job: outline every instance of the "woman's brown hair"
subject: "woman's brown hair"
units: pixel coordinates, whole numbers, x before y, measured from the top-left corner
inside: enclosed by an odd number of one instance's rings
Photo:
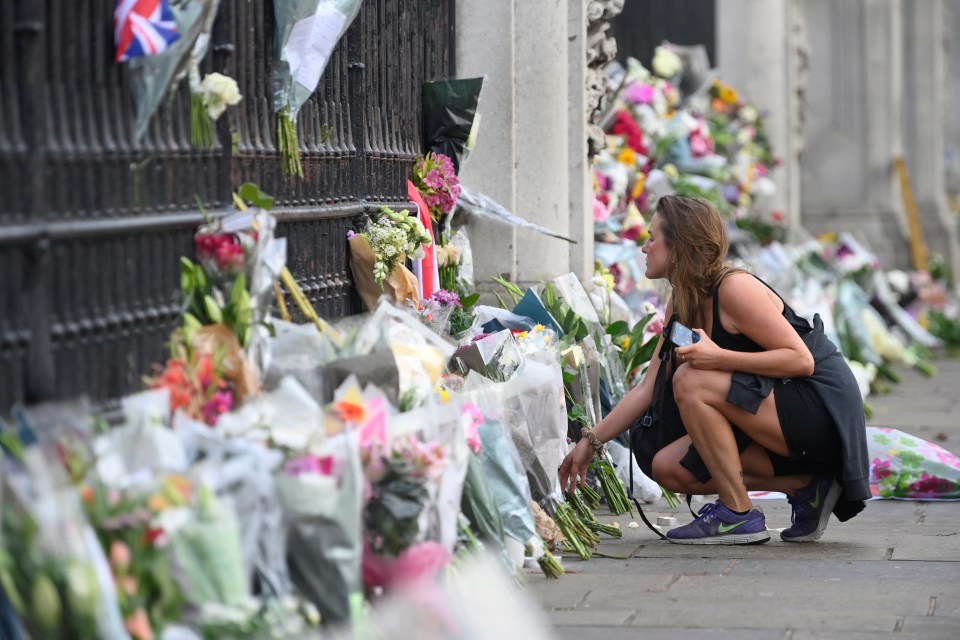
[[[715,208],[710,203],[698,199],[670,195],[659,198],[655,212],[660,215],[660,229],[673,254],[673,260],[669,266],[667,276],[673,287],[673,312],[678,321],[689,327],[705,327],[707,318],[703,314],[706,300],[712,297],[723,278],[731,273],[743,271],[724,262],[729,248],[726,225]]]

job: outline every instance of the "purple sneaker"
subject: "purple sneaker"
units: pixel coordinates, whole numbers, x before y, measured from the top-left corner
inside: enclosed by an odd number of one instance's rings
[[[831,513],[839,497],[840,491],[840,485],[832,474],[814,475],[810,483],[787,498],[792,507],[791,519],[792,526],[782,531],[780,535],[782,540],[788,542],[811,542],[820,538],[826,528]]]
[[[669,531],[666,535],[669,542],[680,544],[760,544],[768,541],[770,537],[766,529],[764,513],[758,508],[753,508],[743,516],[732,512],[719,501],[704,505],[698,513],[698,517],[691,523]]]

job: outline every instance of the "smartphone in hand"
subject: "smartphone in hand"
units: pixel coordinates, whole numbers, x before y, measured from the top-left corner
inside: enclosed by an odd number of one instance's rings
[[[678,322],[673,322],[669,337],[670,341],[675,345],[679,347],[691,345],[699,341],[700,335]]]

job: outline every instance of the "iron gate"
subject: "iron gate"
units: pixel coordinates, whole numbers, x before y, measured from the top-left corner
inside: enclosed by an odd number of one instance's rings
[[[450,76],[453,70],[453,0],[364,0],[358,16],[334,52],[316,92],[302,109],[298,124],[304,179],[287,179],[281,174],[273,109],[274,19],[271,0],[222,0],[203,73],[219,71],[237,79],[244,100],[217,122],[218,145],[212,150],[196,150],[190,146],[190,103],[185,83],[159,109],[141,141],[133,135],[134,110],[126,68],[113,62],[113,1],[95,0],[16,0],[0,3],[0,374],[0,413],[18,402],[86,395],[102,403],[140,388],[141,377],[164,358],[165,343],[180,314],[179,255],[192,255],[192,234],[202,219],[197,200],[211,213],[229,209],[231,188],[250,180],[275,197],[279,234],[288,238],[288,265],[322,317],[341,317],[362,309],[349,273],[345,234],[356,215],[384,203],[406,203],[406,178],[422,145],[420,89],[424,81]],[[328,126],[333,134],[325,141],[321,131]]]

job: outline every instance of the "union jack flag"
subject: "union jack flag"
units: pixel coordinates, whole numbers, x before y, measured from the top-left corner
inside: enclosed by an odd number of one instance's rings
[[[116,60],[121,62],[133,57],[155,55],[163,51],[180,37],[175,19],[169,5],[169,0],[117,0],[114,26],[117,49]]]

